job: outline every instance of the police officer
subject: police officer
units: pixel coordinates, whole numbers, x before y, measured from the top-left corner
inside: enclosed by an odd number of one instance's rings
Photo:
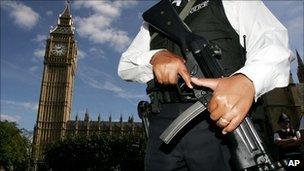
[[[285,159],[290,158],[300,159],[301,155],[300,144],[301,140],[301,136],[300,132],[292,128],[289,117],[284,113],[282,113],[279,118],[278,121],[279,126],[280,124],[281,129],[280,129],[274,133],[274,142],[278,145],[279,149],[279,154],[281,159]]]
[[[288,85],[289,71],[289,59],[291,52],[288,48],[288,36],[286,28],[274,17],[261,1],[232,1],[210,0],[196,0],[191,12],[184,21],[194,33],[206,37],[209,41],[218,45],[222,51],[222,57],[219,61],[226,73],[231,74],[230,77],[214,79],[191,78],[187,70],[179,47],[160,32],[151,42],[151,35],[158,31],[146,23],[143,24],[139,32],[127,50],[122,54],[118,69],[119,76],[124,80],[145,83],[155,78],[160,86],[154,92],[158,95],[156,99],[159,103],[158,107],[160,111],[150,117],[149,137],[145,161],[145,170],[152,170],[230,170],[229,161],[229,154],[225,142],[225,134],[232,131],[240,124],[247,114],[254,100],[274,88]],[[208,107],[210,113],[201,115],[187,127],[173,143],[167,146],[161,143],[159,136],[178,115],[194,103],[193,101],[185,101],[179,95],[175,87],[180,75],[190,90],[194,84],[207,87],[215,91]],[[187,0],[175,0],[171,2],[178,8],[182,9]],[[244,57],[243,41],[242,36],[247,35],[247,58]]]

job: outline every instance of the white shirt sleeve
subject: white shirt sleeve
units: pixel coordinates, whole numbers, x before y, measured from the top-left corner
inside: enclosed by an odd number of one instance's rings
[[[287,86],[289,82],[290,60],[292,53],[288,47],[288,34],[287,30],[276,18],[263,3],[262,1],[223,1],[224,9],[231,24],[238,33],[240,37],[240,43],[243,44],[243,35],[246,35],[247,54],[246,65],[236,72],[234,73],[241,73],[247,76],[253,82],[255,89],[255,100],[263,94],[277,87],[282,87]]]
[[[240,36],[240,43],[243,44],[243,35],[246,35],[247,53],[247,59],[244,67],[234,73],[242,73],[252,80],[255,88],[255,99],[256,99],[263,94],[277,87],[287,86],[289,81],[290,59],[292,53],[288,48],[288,35],[287,30],[272,14],[261,1],[228,1],[223,1],[223,3],[226,15],[232,26]],[[150,38],[147,23],[144,23],[139,32],[131,44],[127,51],[122,54],[118,69],[118,73],[121,78],[128,81],[134,81],[142,83],[145,83],[153,78],[152,65],[149,63],[152,56],[160,50],[154,50],[150,51]]]
[[[278,133],[274,133],[274,141],[278,140],[282,140],[281,139]]]
[[[301,138],[301,134],[300,131],[296,131],[296,136],[299,140]]]
[[[150,50],[150,36],[147,23],[143,23],[141,27],[139,32],[129,47],[122,55],[119,63],[118,70],[118,75],[123,79],[127,81],[135,81],[141,83],[145,83],[152,79],[153,79],[152,64],[151,66],[150,61],[151,59],[154,54],[163,49],[155,50]]]

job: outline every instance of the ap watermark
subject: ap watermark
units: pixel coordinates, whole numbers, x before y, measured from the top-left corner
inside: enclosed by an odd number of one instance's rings
[[[299,161],[301,160],[289,160],[288,164],[286,165],[289,167],[295,167],[299,166],[301,162]]]

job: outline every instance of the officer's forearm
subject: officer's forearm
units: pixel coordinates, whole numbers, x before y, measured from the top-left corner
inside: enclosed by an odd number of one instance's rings
[[[298,140],[292,139],[294,138],[288,138],[290,139],[286,139],[276,140],[275,142],[278,146],[282,148],[286,148],[294,146],[300,145],[300,141]]]

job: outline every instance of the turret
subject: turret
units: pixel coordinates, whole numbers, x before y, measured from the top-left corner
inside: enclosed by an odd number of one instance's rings
[[[75,120],[77,123],[78,119],[78,112],[75,117]]]
[[[122,136],[124,131],[123,122],[123,118],[121,113],[120,118],[120,133]]]
[[[98,118],[98,122],[100,122],[101,121],[101,117],[99,112]]]
[[[53,34],[74,34],[74,30],[72,17],[71,12],[70,1],[67,1],[66,4],[66,6],[62,13],[60,14],[59,15],[57,26],[53,29],[50,30],[50,33]]]
[[[120,123],[124,122],[123,121],[122,115],[120,115]]]
[[[132,124],[134,122],[134,118],[132,114],[131,118],[130,122],[131,121]]]
[[[87,108],[86,110],[84,120],[84,121],[88,122],[89,120],[89,113]]]
[[[109,134],[112,135],[112,129],[113,131],[112,126],[112,117],[110,113],[109,120]]]
[[[297,50],[296,49],[297,60],[298,66],[297,75],[300,83],[304,83],[304,65],[303,61],[300,56]]]
[[[110,113],[109,119],[109,123],[112,123],[112,117]]]
[[[289,84],[294,84],[294,82],[291,71],[290,70],[289,79]]]

